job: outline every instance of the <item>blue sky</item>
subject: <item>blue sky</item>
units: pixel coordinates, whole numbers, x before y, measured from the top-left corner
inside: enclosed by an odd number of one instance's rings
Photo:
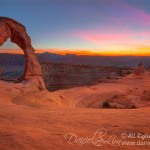
[[[72,49],[87,50],[99,52],[120,52],[129,53],[129,51],[135,52],[149,52],[150,34],[150,0],[0,0],[0,15],[8,17],[15,19],[26,26],[28,33],[32,39],[33,47],[40,49],[47,49],[51,48],[62,49]],[[17,47],[8,42],[1,48],[14,48]]]

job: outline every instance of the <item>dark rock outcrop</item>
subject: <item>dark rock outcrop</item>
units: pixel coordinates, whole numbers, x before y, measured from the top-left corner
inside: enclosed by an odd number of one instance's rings
[[[2,69],[0,65],[0,79],[1,81],[2,73]]]
[[[144,73],[145,73],[145,71],[144,67],[142,63],[139,63],[137,67],[135,68],[134,73],[136,75],[140,75]]]

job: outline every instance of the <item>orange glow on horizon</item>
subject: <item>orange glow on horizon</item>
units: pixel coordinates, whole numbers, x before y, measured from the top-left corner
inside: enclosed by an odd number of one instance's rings
[[[53,49],[37,49],[36,48],[35,53],[42,53],[47,52],[63,55],[70,54],[74,54],[78,56],[84,56],[82,55],[93,56],[150,56],[150,51],[144,52],[146,51],[145,48],[138,48],[138,49],[134,51],[130,51],[126,53],[125,51],[107,51],[103,52],[105,51],[100,52],[98,51],[82,50],[69,50]],[[20,49],[2,49],[4,50],[0,50],[0,53],[18,54],[23,54],[23,51]]]

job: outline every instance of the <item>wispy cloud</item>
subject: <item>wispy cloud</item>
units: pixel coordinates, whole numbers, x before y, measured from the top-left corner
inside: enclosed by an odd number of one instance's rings
[[[150,25],[150,14],[143,10],[134,6],[132,6],[122,2],[118,3],[120,6],[121,7],[127,11],[129,15],[127,15],[123,16],[123,19],[128,19],[132,22],[143,24]]]
[[[90,42],[97,44],[111,43],[113,44],[128,43],[128,44],[137,43],[141,44],[143,41],[147,41],[144,39],[150,38],[150,32],[145,32],[147,31],[141,32],[124,32],[118,33],[120,32],[112,33],[105,33],[107,34],[98,32],[97,33],[89,31],[80,31],[82,32],[77,32],[76,31],[75,36],[79,37],[79,38],[87,41]]]
[[[112,44],[129,43],[127,44],[137,43],[141,44],[143,41],[147,41],[150,37],[150,28],[145,28],[142,26],[149,26],[150,24],[150,14],[141,9],[127,4],[120,1],[116,1],[118,2],[111,5],[109,9],[111,9],[107,15],[105,15],[109,21],[108,22],[105,26],[102,26],[101,23],[96,27],[92,29],[92,28],[88,30],[85,29],[85,30],[74,32],[74,35],[83,40],[100,45],[105,43],[106,44],[110,43]],[[140,29],[136,29],[137,26],[141,26],[141,28]],[[115,14],[113,14],[114,9],[116,9]],[[111,14],[112,12],[112,16]]]

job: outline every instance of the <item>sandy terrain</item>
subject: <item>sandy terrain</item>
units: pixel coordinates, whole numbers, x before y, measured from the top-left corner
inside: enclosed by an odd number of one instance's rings
[[[53,150],[51,149],[60,150],[94,150],[103,149],[107,150],[114,149],[121,149],[126,150],[130,149],[134,150],[149,149],[150,144],[137,145],[139,140],[143,142],[150,142],[150,130],[149,126],[150,122],[149,116],[150,112],[149,106],[150,106],[150,77],[149,73],[145,73],[144,75],[138,76],[131,75],[125,78],[117,80],[113,83],[104,83],[91,86],[87,86],[68,89],[51,92],[45,90],[41,92],[36,86],[36,83],[33,81],[16,84],[0,81],[0,124],[0,150]],[[110,102],[110,109],[104,109],[102,106],[105,101]],[[149,134],[149,138],[142,139],[146,133]],[[132,142],[132,145],[127,145],[126,141]],[[133,105],[136,109],[130,109]],[[130,137],[130,133],[136,134]],[[116,109],[111,109],[112,108],[118,108]]]

